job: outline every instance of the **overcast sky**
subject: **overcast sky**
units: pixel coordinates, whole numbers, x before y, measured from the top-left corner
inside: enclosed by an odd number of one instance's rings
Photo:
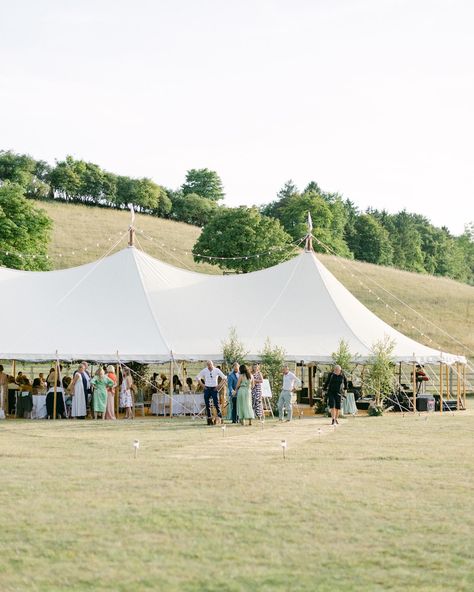
[[[91,161],[113,172],[133,176],[147,176],[171,189],[180,186],[188,168],[207,167],[217,171],[224,182],[227,205],[271,202],[279,188],[290,178],[301,188],[314,179],[324,190],[339,192],[362,208],[369,206],[397,211],[403,208],[426,215],[435,225],[447,225],[454,234],[461,234],[465,223],[474,219],[474,2],[465,0],[17,0],[0,0],[0,148],[23,152],[52,163],[68,154]]]

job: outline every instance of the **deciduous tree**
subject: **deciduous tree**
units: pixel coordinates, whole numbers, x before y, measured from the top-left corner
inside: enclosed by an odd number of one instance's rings
[[[219,209],[204,229],[194,247],[193,252],[195,261],[207,261],[224,269],[246,272],[253,271],[274,265],[285,259],[292,250],[291,237],[287,234],[278,221],[261,215],[257,208],[240,207],[231,209],[225,208]],[[221,258],[227,259],[208,259],[202,256]]]

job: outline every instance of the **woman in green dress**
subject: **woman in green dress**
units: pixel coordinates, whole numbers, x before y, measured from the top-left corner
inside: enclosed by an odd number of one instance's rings
[[[93,406],[94,410],[94,419],[98,419],[98,413],[102,414],[102,419],[105,420],[105,415],[107,403],[107,387],[112,387],[114,384],[112,380],[107,376],[106,376],[103,368],[100,368],[95,377],[91,380],[91,384],[94,388]]]
[[[254,384],[254,381],[250,372],[244,364],[239,367],[239,378],[236,386],[237,396],[237,415],[242,425],[245,423],[245,419],[249,419],[249,425],[251,425],[251,420],[255,418],[252,406],[251,391]]]

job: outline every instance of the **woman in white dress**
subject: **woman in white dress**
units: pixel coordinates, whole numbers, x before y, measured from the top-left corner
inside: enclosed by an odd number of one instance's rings
[[[123,373],[123,378],[121,386],[120,397],[120,407],[125,409],[125,419],[133,419],[133,396],[132,392],[133,384],[133,380],[130,374],[130,372],[127,368],[123,368],[122,375]]]
[[[82,375],[85,370],[84,364],[80,364],[77,371],[75,373],[72,382],[68,388],[72,393],[72,399],[71,416],[77,418],[84,418],[87,414],[86,400]]]

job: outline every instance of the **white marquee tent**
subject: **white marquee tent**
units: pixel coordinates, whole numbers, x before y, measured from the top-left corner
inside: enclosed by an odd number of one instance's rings
[[[370,357],[373,343],[387,336],[395,341],[394,359],[401,362],[444,363],[465,362],[465,358],[437,351],[408,338],[385,323],[366,308],[326,269],[312,252],[305,252],[288,261],[267,269],[243,275],[212,276],[179,269],[155,259],[134,247],[128,247],[104,259],[75,268],[46,272],[27,272],[0,268],[0,308],[2,315],[0,334],[0,359],[32,360],[72,360],[161,362],[171,360],[219,360],[222,356],[222,343],[233,326],[248,350],[250,359],[257,359],[266,339],[286,350],[288,360],[311,362],[329,362],[341,339],[346,340],[352,352],[362,361]]]

